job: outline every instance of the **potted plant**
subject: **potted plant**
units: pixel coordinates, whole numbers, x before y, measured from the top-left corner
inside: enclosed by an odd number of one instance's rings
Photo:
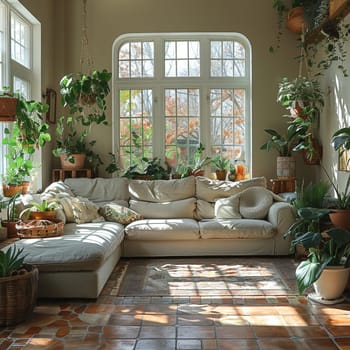
[[[60,80],[62,101],[63,106],[68,108],[69,112],[69,116],[60,118],[57,124],[56,131],[56,141],[57,145],[53,152],[53,154],[61,159],[61,167],[65,169],[79,169],[84,168],[85,158],[87,159],[96,175],[99,167],[103,163],[99,155],[93,152],[91,148],[95,145],[96,140],[88,141],[87,137],[91,132],[92,125],[107,125],[105,112],[107,107],[106,98],[110,91],[109,82],[111,75],[107,70],[98,71],[94,70],[90,76],[82,73],[68,74]]]
[[[278,152],[277,163],[277,177],[280,179],[286,179],[295,178],[295,166],[296,162],[292,154],[298,135],[298,134],[294,128],[287,128],[286,136],[281,134],[275,130],[271,129],[264,129],[265,132],[270,135],[270,139],[259,148],[263,150],[269,151],[273,149]]]
[[[300,117],[314,120],[324,105],[324,97],[318,81],[314,79],[310,79],[300,76],[290,81],[288,78],[284,77],[278,85],[277,102],[279,102],[290,111],[292,117],[300,116]]]
[[[66,75],[60,81],[62,101],[64,107],[68,106],[70,115],[76,115],[76,117],[84,126],[88,126],[94,123],[99,124],[103,123],[106,124],[106,120],[105,111],[107,106],[105,100],[110,91],[109,84],[112,74],[105,69],[101,71],[94,70],[90,75],[79,73],[74,73]]]
[[[43,199],[39,202],[32,201],[31,203],[31,207],[25,209],[25,210],[21,212],[20,217],[23,221],[23,219],[44,220],[51,220],[55,218],[56,216],[57,211],[56,210],[60,207],[58,202],[54,199]]]
[[[304,222],[304,227],[299,225],[299,229],[294,229],[294,238],[292,241],[292,246],[301,245],[309,252],[307,259],[299,264],[296,270],[296,276],[299,294],[303,294],[307,288],[313,284],[317,294],[311,297],[320,302],[324,301],[330,303],[334,300],[337,302],[344,290],[348,279],[350,268],[350,232],[339,228],[334,228],[322,231],[320,221],[324,216],[329,214],[330,210],[326,209],[308,208],[302,208],[298,210],[298,215]]]
[[[336,197],[336,201],[334,203],[335,207],[330,214],[330,218],[332,222],[335,226],[350,230],[350,174],[348,177],[343,192],[339,188],[339,184],[332,181],[331,177],[323,166],[321,166],[331,184],[334,191]],[[344,127],[336,131],[332,136],[331,142],[333,146],[334,150],[340,152],[340,155],[345,151],[350,149],[350,127]]]
[[[43,121],[41,115],[48,110],[48,105],[37,101],[28,101],[19,93],[12,94],[17,98],[16,115],[16,119],[11,128],[4,128],[5,136],[1,142],[7,146],[7,152],[5,156],[8,161],[5,174],[3,178],[3,183],[5,186],[5,190],[12,185],[19,186],[23,183],[23,181],[29,178],[34,165],[32,161],[32,156],[36,150],[43,146],[52,139],[48,131],[49,125]],[[11,196],[14,194],[7,193],[5,195]],[[15,192],[18,191],[16,187]]]
[[[273,7],[277,13],[278,22],[277,23],[278,25],[276,49],[280,47],[281,38],[283,33],[284,27],[284,23],[287,22],[287,28],[292,31],[298,34],[302,32],[303,27],[305,28],[304,10],[303,6],[305,1],[301,0],[293,0],[290,5],[283,0],[273,0]],[[274,52],[275,49],[272,45],[270,48],[270,52]]]
[[[17,237],[16,223],[19,221],[19,216],[16,210],[16,202],[17,200],[20,196],[22,192],[20,190],[15,194],[6,202],[7,210],[7,219],[2,221],[3,226],[7,228],[8,237],[11,238]]]
[[[38,269],[28,264],[24,263],[25,256],[23,254],[23,249],[17,249],[15,245],[11,245],[6,251],[0,250],[0,326],[2,327],[13,326],[25,320],[32,312],[36,302],[38,283]]]
[[[216,155],[211,161],[211,163],[215,166],[216,170],[216,178],[219,180],[225,180],[230,163],[229,159],[225,158],[221,155]]]
[[[117,174],[120,170],[118,159],[118,155],[114,153],[109,152],[110,158],[111,156],[111,161],[106,168],[107,173],[112,174],[110,175]]]
[[[126,170],[122,176],[127,178],[134,179],[148,180],[163,179],[169,179],[169,169],[171,168],[166,169],[165,167],[161,165],[161,160],[157,157],[150,159],[144,156],[141,160],[141,164],[132,165]]]
[[[193,161],[190,167],[192,167],[191,174],[195,176],[203,176],[204,174],[204,170],[203,168],[209,164],[210,164],[211,160],[210,156],[203,157],[203,153],[205,150],[204,144],[200,143],[198,147],[195,151],[193,157]]]

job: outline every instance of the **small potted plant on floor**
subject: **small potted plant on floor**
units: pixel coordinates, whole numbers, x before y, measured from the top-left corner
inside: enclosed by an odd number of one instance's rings
[[[303,294],[307,288],[314,284],[316,294],[311,296],[314,300],[327,303],[338,302],[345,288],[348,279],[350,268],[350,232],[339,228],[333,228],[323,231],[321,224],[320,226],[321,219],[328,215],[330,210],[326,209],[310,208],[302,208],[298,210],[299,222],[295,223],[290,231],[293,232],[292,249],[301,244],[308,252],[307,259],[299,264],[296,270],[296,276],[299,294]]]
[[[36,302],[38,283],[38,269],[24,262],[25,257],[23,253],[23,249],[19,250],[13,245],[8,247],[6,251],[0,250],[0,327],[13,326],[27,319],[33,310]]]
[[[7,228],[7,233],[9,238],[13,238],[17,237],[17,232],[16,225],[19,220],[19,213],[17,213],[16,206],[16,202],[22,193],[22,191],[20,190],[15,194],[8,200],[6,204],[7,208],[7,219],[2,221],[3,226]]]

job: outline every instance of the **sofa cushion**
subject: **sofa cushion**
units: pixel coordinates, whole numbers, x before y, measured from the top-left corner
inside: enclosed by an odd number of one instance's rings
[[[73,196],[73,194],[69,186],[63,182],[62,181],[59,181],[51,183],[47,188],[46,186],[46,188],[42,194],[45,197],[53,197],[58,193],[66,193],[69,195]]]
[[[215,203],[210,203],[206,201],[199,199],[197,199],[196,216],[196,217],[198,220],[205,219],[211,219],[215,217]]]
[[[204,200],[208,202],[214,202],[218,199],[228,197],[238,193],[245,189],[249,187],[257,186],[266,187],[266,181],[265,177],[259,177],[241,181],[234,182],[228,181],[212,180],[205,177],[196,177],[196,195],[197,199]]]
[[[125,237],[129,240],[188,240],[199,239],[199,230],[198,221],[191,219],[149,219],[147,220],[139,220],[132,223],[125,227]]]
[[[222,198],[216,201],[215,204],[214,208],[215,212],[215,217],[221,219],[227,219],[231,218],[234,219],[238,219],[242,217],[240,213],[240,194],[237,194],[226,198]]]
[[[129,201],[130,208],[139,213],[145,218],[154,218],[152,219],[160,218],[164,219],[181,218],[194,218],[196,207],[196,198],[189,198],[170,202],[156,203],[142,201],[132,200]]]
[[[136,220],[138,220],[143,219],[142,215],[139,214],[133,210],[129,208],[112,202],[104,205],[98,210],[99,214],[103,216],[107,221],[117,222],[121,224],[126,225]]]
[[[124,178],[115,178],[71,178],[65,179],[64,183],[69,186],[69,187],[75,196],[80,196],[88,199],[94,202],[110,202],[116,200],[122,200],[127,201],[129,200],[128,185],[128,179]]]
[[[201,238],[206,239],[232,239],[230,238],[239,239],[260,239],[269,238],[273,237],[276,233],[276,231],[272,224],[267,221],[263,220],[243,219],[216,219],[212,220],[204,221],[199,221],[200,233]]]
[[[193,176],[181,179],[165,180],[142,181],[144,180],[130,180],[129,185],[129,190],[131,198],[137,200],[142,201],[159,203],[175,201],[188,198],[195,196],[195,180]]]
[[[118,245],[120,245],[124,237],[122,225],[116,223],[106,222],[99,223],[73,224],[66,224],[64,230],[64,235],[50,238],[34,239],[23,239],[15,243],[18,248],[24,248],[26,256],[25,262],[38,266],[39,271],[93,271],[100,267],[105,260],[113,253]]]

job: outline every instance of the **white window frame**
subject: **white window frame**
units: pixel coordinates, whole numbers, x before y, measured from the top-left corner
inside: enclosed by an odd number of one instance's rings
[[[118,152],[120,131],[118,114],[119,98],[119,90],[124,89],[152,89],[154,102],[153,107],[153,156],[164,160],[165,153],[164,142],[165,134],[165,130],[163,114],[164,108],[164,100],[161,92],[166,88],[200,88],[201,92],[200,105],[201,114],[200,127],[200,142],[204,144],[206,148],[206,155],[210,155],[209,153],[211,148],[210,139],[210,116],[209,95],[210,89],[219,88],[243,88],[246,92],[245,115],[245,163],[251,170],[251,154],[252,132],[251,128],[252,110],[251,55],[251,46],[249,40],[243,35],[239,33],[145,33],[139,34],[125,34],[120,36],[114,41],[112,51],[112,59],[113,63],[112,70],[113,74],[112,95],[113,102],[112,107],[112,115],[113,145],[112,152]],[[200,77],[163,77],[164,69],[164,42],[168,40],[198,40],[207,41],[208,45],[201,45],[200,52],[201,61],[200,72]],[[118,62],[119,48],[128,41],[141,41],[143,40],[155,41],[155,61],[154,78],[118,78]],[[232,40],[239,41],[244,47],[246,51],[246,77],[210,77],[210,40]],[[207,116],[201,111],[207,111]]]
[[[2,70],[3,81],[0,81],[0,90],[4,86],[8,86],[13,92],[14,76],[28,83],[28,89],[25,93],[27,99],[31,99],[41,101],[42,98],[41,93],[41,23],[17,0],[0,0],[0,14],[3,25],[0,31],[3,29],[4,46],[1,48]],[[17,16],[29,26],[29,40],[30,44],[28,48],[30,52],[26,65],[22,65],[11,58],[11,12]],[[42,182],[42,172],[36,169],[32,179],[32,186],[33,190],[41,188]],[[6,152],[5,146],[2,145],[3,130],[7,123],[0,123],[0,144],[1,152]],[[40,164],[42,159],[41,151],[36,151],[33,158],[34,164]],[[1,174],[3,174],[6,167],[5,158],[1,156],[0,166]]]

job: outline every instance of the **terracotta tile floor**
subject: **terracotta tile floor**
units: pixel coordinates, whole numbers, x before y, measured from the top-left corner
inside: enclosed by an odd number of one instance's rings
[[[210,283],[198,283],[203,289],[203,294],[199,288],[183,295],[147,296],[118,296],[113,288],[120,276],[121,267],[131,260],[122,260],[106,285],[98,300],[39,300],[32,317],[26,322],[11,328],[0,328],[0,350],[15,349],[41,350],[78,349],[87,350],[91,349],[142,350],[287,350],[326,350],[337,349],[350,350],[350,299],[346,298],[344,303],[332,306],[316,304],[296,295],[294,291],[294,261],[288,258],[237,258],[240,264],[263,261],[272,261],[277,268],[285,284],[289,286],[286,290],[268,289],[263,283],[263,290],[238,288],[216,295],[211,295],[205,292]],[[181,259],[176,262],[190,263],[191,259]],[[196,258],[197,262],[207,260]]]

